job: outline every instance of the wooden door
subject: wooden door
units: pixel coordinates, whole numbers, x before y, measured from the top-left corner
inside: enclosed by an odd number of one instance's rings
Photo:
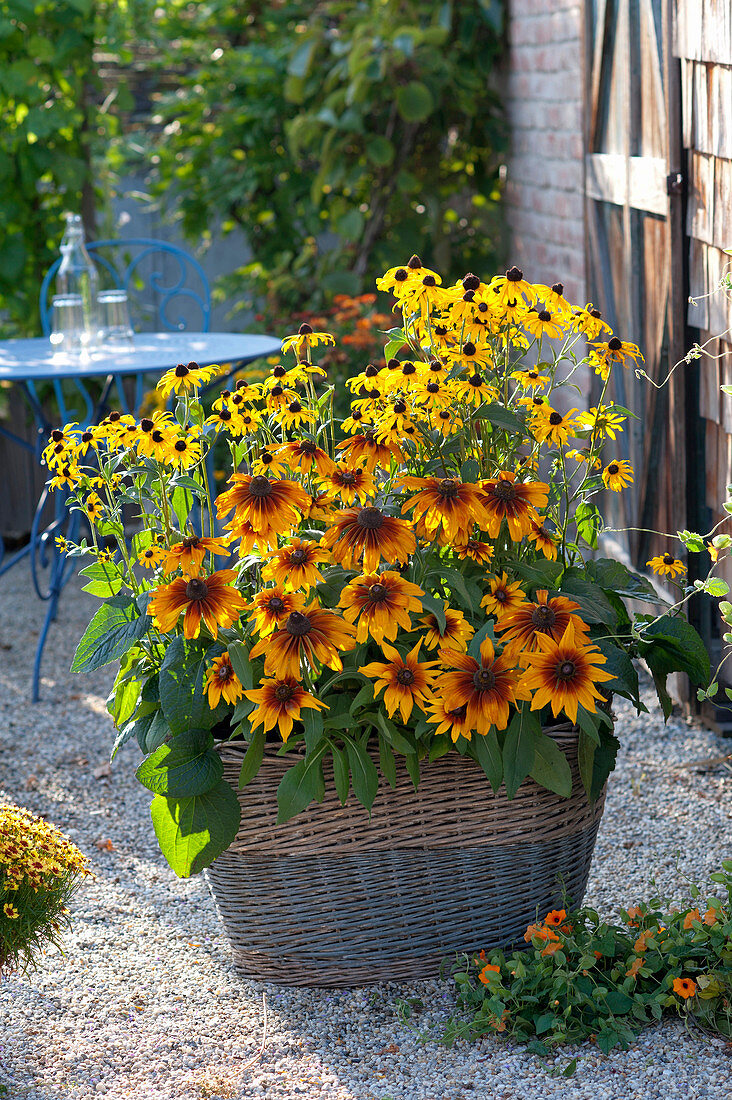
[[[586,102],[585,147],[586,249],[589,296],[620,338],[638,344],[645,357],[645,371],[658,385],[683,353],[684,323],[682,192],[678,67],[671,54],[670,0],[586,0],[585,53]],[[671,384],[659,389],[631,369],[616,369],[613,398],[640,419],[628,419],[615,456],[633,462],[636,482],[621,494],[606,494],[611,527],[639,529],[617,538],[631,562],[641,568],[652,553],[666,550],[666,544],[650,531],[676,531],[686,525],[683,371],[675,372]]]

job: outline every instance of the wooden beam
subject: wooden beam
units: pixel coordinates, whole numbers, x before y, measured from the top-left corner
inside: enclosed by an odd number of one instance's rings
[[[665,217],[668,209],[668,198],[666,188],[667,165],[665,157],[629,157],[626,167],[626,157],[622,154],[588,154],[585,159],[587,195],[594,199],[624,206],[628,203],[631,208]]]

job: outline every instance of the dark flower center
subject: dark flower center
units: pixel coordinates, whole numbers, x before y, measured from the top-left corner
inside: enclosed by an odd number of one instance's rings
[[[453,709],[448,712],[450,716],[454,719],[459,721],[463,720],[466,716],[467,710],[467,705],[463,704]]]
[[[549,417],[549,422],[552,426],[556,426],[562,423],[563,419],[562,415],[557,412],[552,412]]]
[[[368,530],[375,530],[380,528],[384,525],[385,518],[380,509],[373,507],[361,508],[357,516],[356,521],[359,526]]]
[[[415,365],[411,362],[406,362],[402,367],[402,374],[405,376],[410,376],[416,373],[416,369]]]
[[[54,442],[59,442],[63,440],[64,436],[61,430],[56,429],[51,432],[51,437]]]
[[[357,482],[357,476],[355,472],[351,471],[341,471],[339,474],[340,483],[345,486],[354,486]]]
[[[218,668],[216,675],[217,679],[222,683],[225,683],[234,677],[233,668],[226,661]]]
[[[408,686],[412,685],[415,681],[415,674],[408,668],[403,668],[398,671],[396,678],[397,682],[401,685]]]
[[[371,585],[368,591],[369,598],[373,602],[379,602],[384,600],[388,594],[388,590],[386,586],[380,583],[376,583]]]
[[[426,388],[428,392],[432,394],[436,393],[440,391],[440,387],[439,383],[435,382],[430,382],[432,383],[428,383]]]
[[[446,478],[440,481],[438,488],[440,495],[444,498],[453,499],[459,495],[460,485],[455,479]]]
[[[182,540],[182,546],[186,549],[194,549],[198,547],[199,543],[199,537],[194,535],[187,537]]]
[[[435,325],[434,330],[435,334],[442,337],[446,335],[448,331],[447,326],[441,325]]]
[[[611,475],[615,475],[619,473],[619,466],[615,463],[611,463],[608,467],[608,473]]]
[[[260,462],[266,465],[271,464],[274,460],[274,456],[269,452],[265,451],[260,454]]]
[[[516,495],[516,489],[514,485],[511,481],[504,479],[498,479],[491,492],[494,498],[504,502],[514,501]]]
[[[121,419],[121,415],[118,411],[114,411],[109,414],[109,418],[108,418],[110,422],[115,423]]]
[[[199,601],[205,599],[208,594],[208,587],[205,581],[201,578],[191,578],[187,583],[185,593],[187,599],[193,601]]]
[[[226,408],[222,408],[219,414],[219,419],[225,421],[230,421],[232,413]]]
[[[90,431],[86,431],[81,435],[82,442],[91,442],[93,439],[93,435]]]
[[[566,682],[574,678],[577,670],[575,663],[570,660],[566,660],[557,665],[555,671],[558,679]]]
[[[564,292],[564,286],[561,282],[557,282],[551,286],[552,292],[559,296],[562,296]]]
[[[539,320],[545,323],[551,321],[551,313],[545,310],[541,310],[538,314]]]
[[[274,367],[272,373],[273,377],[277,378],[281,378],[287,373],[285,368],[281,365],[279,365]]]
[[[451,419],[451,414],[448,410],[444,410],[439,413],[439,418],[445,420],[445,421]]]
[[[430,275],[426,275],[422,281],[424,286],[428,287],[432,287],[436,286],[436,281],[434,276]]]
[[[272,484],[266,476],[262,475],[255,475],[251,480],[249,487],[249,494],[256,498],[262,498],[269,497],[272,492]]]
[[[308,555],[306,551],[302,549],[295,549],[290,555],[290,563],[294,565],[303,565],[307,560]]]
[[[174,448],[180,453],[184,453],[187,449],[187,445],[186,440],[180,439],[175,442]]]
[[[146,432],[150,432],[153,428],[154,424],[153,420],[149,418],[142,418],[140,422],[140,427],[142,431]]]
[[[301,455],[314,456],[318,450],[316,444],[311,441],[302,441],[299,445],[299,450]]]
[[[476,348],[475,344],[470,341],[466,341],[463,346],[463,354],[467,356],[474,356],[476,353]]]
[[[591,317],[597,319],[601,319],[602,317],[601,311],[597,309],[593,309],[589,311]]]
[[[308,335],[313,333],[313,329],[307,322],[303,322],[300,326],[298,330],[298,335]]]
[[[475,671],[472,677],[472,682],[477,691],[480,692],[491,690],[495,688],[496,682],[495,674],[489,669],[484,667]]]
[[[278,397],[282,395],[284,391],[283,392],[283,387],[279,385],[274,385],[270,392],[272,397]]]
[[[152,438],[154,442],[159,443],[163,442],[163,436],[162,432],[158,429],[152,432]]]
[[[312,629],[312,625],[307,616],[298,611],[294,611],[289,614],[285,624],[285,628],[292,636],[299,637],[307,635]]]
[[[284,609],[285,605],[284,601],[279,597],[274,596],[270,598],[268,602],[268,609],[275,613],[279,613]]]
[[[462,281],[462,285],[466,291],[474,291],[480,286],[480,278],[474,274],[469,272],[465,276]]]
[[[500,603],[506,602],[508,599],[508,594],[505,589],[498,588],[494,594],[494,599]]]
[[[407,266],[412,270],[416,270],[422,267],[422,264],[420,259],[415,253],[410,259]]]
[[[297,400],[295,400],[289,404],[288,409],[291,413],[299,413],[302,409],[302,404]]]
[[[613,351],[621,350],[622,346],[622,341],[616,337],[612,337],[608,342],[608,348]]]
[[[522,270],[515,266],[512,266],[506,273],[506,279],[511,282],[519,282],[523,280],[523,274]]]
[[[463,302],[473,303],[475,296],[474,290],[466,290],[462,298]]]
[[[408,272],[403,268],[399,268],[394,272],[394,277],[395,281],[405,281],[408,277]]]
[[[483,381],[482,376],[478,373],[474,373],[468,380],[470,385],[475,388],[479,388],[483,385]]]
[[[175,371],[175,376],[179,378],[183,378],[187,376],[190,372],[188,367],[184,364],[181,363],[176,366]]]
[[[401,400],[397,400],[394,405],[394,412],[400,415],[405,413],[407,407],[405,402]]]
[[[281,703],[287,702],[293,698],[295,694],[295,688],[285,683],[280,683],[274,690],[274,695],[276,700]]]
[[[534,627],[538,630],[544,632],[553,627],[556,621],[556,614],[552,608],[545,604],[541,604],[536,606],[531,615],[531,621]]]
[[[664,564],[669,565],[674,564],[675,558],[670,554],[668,553],[664,555],[663,560]]]

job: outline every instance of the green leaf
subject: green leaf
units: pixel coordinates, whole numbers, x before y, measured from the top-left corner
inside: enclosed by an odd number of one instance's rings
[[[393,144],[385,137],[381,135],[375,135],[368,138],[366,142],[366,153],[368,158],[378,167],[385,167],[392,163],[395,152]]]
[[[418,788],[420,777],[420,768],[418,755],[414,752],[404,757],[405,767],[415,790]]]
[[[396,102],[399,113],[406,122],[420,122],[427,118],[434,109],[434,101],[431,93],[425,84],[417,81],[413,81],[407,84],[397,87],[396,94]]]
[[[482,627],[474,634],[469,643],[468,650],[468,655],[471,656],[480,663],[480,648],[484,641],[488,639],[495,644],[494,621],[488,617]]]
[[[653,587],[647,579],[631,571],[627,567],[617,560],[599,558],[586,562],[585,569],[587,576],[601,587],[614,592],[618,595],[657,603],[661,602],[660,598]]]
[[[239,775],[238,786],[241,791],[258,773],[263,760],[266,738],[263,727],[259,727],[253,734],[249,745],[244,755]]]
[[[547,559],[545,560],[538,560],[532,563],[524,562],[512,562],[511,567],[518,578],[539,589],[554,589],[563,568],[561,563]]]
[[[386,739],[395,750],[405,755],[416,752],[416,746],[410,743],[399,731],[393,722],[385,716],[381,710],[376,713],[376,723]]]
[[[702,685],[709,682],[711,672],[709,655],[700,636],[694,628],[681,616],[666,615],[648,624],[641,624],[642,639],[638,644],[639,653],[646,660],[654,676],[664,677],[668,674],[677,671],[686,672],[695,685]]]
[[[117,594],[122,586],[122,579],[119,575],[117,568],[111,563],[95,562],[80,570],[80,575],[89,578],[89,582],[84,586],[82,590],[91,594],[105,599]]]
[[[332,746],[334,781],[337,795],[342,805],[345,805],[348,797],[350,785],[350,774],[348,761],[344,752],[335,746]]]
[[[633,999],[625,993],[619,990],[610,990],[605,996],[605,1001],[608,1007],[613,1014],[624,1014],[632,1010],[633,1004]]]
[[[628,653],[606,638],[600,637],[593,640],[607,659],[603,668],[617,678],[607,683],[608,690],[626,697],[636,702],[640,702],[638,673]]]
[[[162,745],[137,768],[136,776],[143,785],[155,793],[177,798],[203,794],[217,784],[223,774],[223,765],[220,757],[213,748],[213,738],[207,730],[189,730],[176,736]]]
[[[551,1013],[544,1013],[535,1018],[534,1023],[535,1032],[538,1036],[552,1030],[557,1022],[556,1017]]]
[[[223,650],[219,644],[204,650],[198,642],[187,643],[184,638],[177,637],[168,645],[159,676],[160,701],[164,713],[174,735],[189,729],[209,729],[224,718],[229,711],[228,704],[222,699],[213,711],[210,707],[204,689],[205,675],[213,657]]]
[[[84,672],[96,670],[124,655],[136,641],[143,637],[151,625],[151,620],[148,616],[139,614],[134,600],[128,596],[117,595],[104,603],[95,613],[79,643],[71,667],[72,672]]]
[[[486,774],[493,790],[497,793],[503,780],[503,761],[495,729],[491,728],[488,735],[476,734],[470,742],[473,756]]]
[[[136,732],[137,741],[142,752],[146,755],[153,752],[171,736],[171,731],[161,709],[157,709],[150,717],[150,723]]]
[[[598,536],[602,523],[601,515],[597,506],[584,501],[577,506],[574,516],[578,536],[584,540],[592,549],[597,549]]]
[[[503,768],[507,798],[512,799],[520,786],[533,767],[535,752],[534,742],[537,734],[541,729],[536,713],[530,711],[528,705],[524,705],[513,717],[507,730],[503,748]]]
[[[588,623],[601,623],[614,628],[617,623],[617,616],[601,587],[581,577],[573,570],[567,570],[562,578],[560,588],[562,594],[575,601],[579,606],[582,619]]]
[[[389,784],[392,790],[396,788],[396,767],[394,754],[390,746],[383,736],[379,736],[379,743],[380,769],[382,774]]]
[[[504,431],[524,435],[526,430],[525,422],[514,413],[498,403],[492,403],[479,408],[474,416],[478,419],[485,419],[494,426]]]
[[[204,794],[181,798],[156,795],[151,803],[151,813],[154,829],[161,851],[175,874],[182,878],[190,877],[211,864],[216,857],[226,850],[236,837],[240,820],[240,808],[237,796],[227,782],[223,779]]]
[[[375,765],[363,744],[348,738],[345,743],[351,773],[351,777],[354,794],[370,813],[375,798],[378,791],[378,773]]]
[[[309,754],[286,772],[283,776],[277,789],[278,812],[277,824],[283,824],[302,811],[314,800],[321,800],[325,792],[322,761],[328,745],[324,743],[314,752]]]
[[[562,797],[569,797],[572,789],[572,780],[570,766],[564,754],[550,737],[540,730],[534,740],[535,756],[533,767],[529,773],[536,783],[552,791]]]
[[[600,795],[610,773],[614,769],[617,755],[620,745],[619,741],[610,733],[603,729],[600,733],[601,742],[600,746],[595,748],[593,761],[592,784],[589,793],[589,800],[594,803]]]
[[[249,651],[243,643],[239,642],[233,642],[228,645],[227,650],[232,667],[238,679],[246,690],[252,690],[254,686],[254,676],[253,665],[249,658]]]
[[[312,752],[319,744],[323,736],[324,728],[324,722],[323,715],[320,711],[313,708],[303,708],[301,715],[301,720],[304,727],[304,733],[307,752]]]
[[[435,598],[428,593],[424,592],[419,598],[425,612],[431,612],[435,618],[439,629],[441,633],[445,633],[446,627],[445,608],[446,604],[444,600]]]

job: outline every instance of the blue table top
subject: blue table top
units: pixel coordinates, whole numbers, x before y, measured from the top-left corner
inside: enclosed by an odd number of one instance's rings
[[[210,332],[156,333],[137,333],[134,338],[134,348],[98,351],[84,361],[54,352],[48,338],[0,340],[0,381],[34,381],[97,377],[112,374],[126,375],[162,372],[183,362],[195,361],[201,366],[223,363],[244,363],[260,357],[279,354],[281,342],[269,335]]]

